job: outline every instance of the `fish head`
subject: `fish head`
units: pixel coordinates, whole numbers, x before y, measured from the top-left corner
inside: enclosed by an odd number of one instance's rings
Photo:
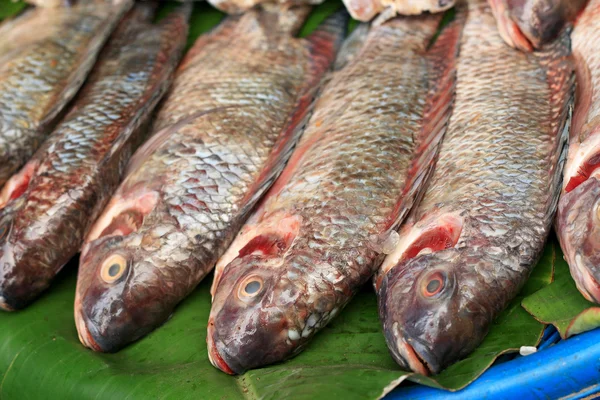
[[[289,356],[294,347],[288,338],[286,327],[290,324],[281,300],[285,298],[281,294],[286,286],[291,290],[296,290],[291,283],[282,279],[280,258],[258,255],[248,255],[236,259],[228,265],[221,278],[214,297],[209,322],[207,338],[209,357],[214,366],[229,374],[240,374],[249,369],[279,361]]]
[[[141,212],[139,207],[121,207],[117,212],[112,207],[96,223],[101,225],[101,233],[85,244],[81,254],[75,302],[75,318],[80,340],[84,345],[97,351],[114,352],[148,333],[168,319],[185,285],[180,284],[193,278],[189,269],[175,267],[180,262],[184,264],[190,261],[183,235],[172,225],[161,225],[154,222],[162,217],[156,214],[148,216]],[[152,219],[145,226],[144,221],[147,217]]]
[[[453,248],[419,256],[402,261],[383,276],[379,290],[379,311],[387,344],[394,359],[404,368],[424,375],[437,374],[452,362],[465,356],[478,344],[477,338],[483,337],[487,319],[485,308],[474,303],[473,294],[468,288],[474,283],[466,280],[474,274],[465,274],[465,267],[468,263],[458,250]]]
[[[573,277],[580,292],[590,301],[600,303],[600,180],[593,176],[583,182],[567,193],[563,193],[560,199],[556,220],[557,234]]]

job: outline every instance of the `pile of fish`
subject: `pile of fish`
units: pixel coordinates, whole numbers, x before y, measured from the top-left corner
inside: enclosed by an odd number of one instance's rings
[[[589,300],[600,302],[600,49],[600,0],[463,0],[345,1],[352,17],[365,21],[344,42],[348,13],[336,11],[305,39],[296,36],[312,9],[301,2],[256,5],[262,2],[215,1],[216,6],[233,14],[198,40],[182,59],[192,5],[182,4],[155,23],[156,3],[127,0],[80,0],[71,5],[51,0],[35,0],[37,5],[0,25],[0,306],[10,312],[26,307],[42,293],[65,264],[80,252],[74,314],[81,343],[95,351],[114,352],[152,332],[174,314],[177,305],[215,268],[207,341],[209,357],[214,366],[232,375],[293,357],[309,344],[312,337],[339,313],[365,283],[373,279],[385,338],[392,356],[402,368],[433,375],[471,353],[482,341],[495,318],[517,294],[540,256],[553,222],[577,286]],[[454,7],[454,19],[445,24],[442,10]],[[30,34],[32,27],[43,22],[48,28],[41,34]]]

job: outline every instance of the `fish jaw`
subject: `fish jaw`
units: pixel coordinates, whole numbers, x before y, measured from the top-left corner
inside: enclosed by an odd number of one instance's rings
[[[209,356],[214,366],[229,374],[240,374],[248,370],[281,361],[294,355],[306,340],[302,335],[302,329],[297,328],[294,322],[297,313],[304,315],[303,302],[299,298],[300,293],[293,283],[286,279],[281,257],[249,254],[235,260],[227,266],[222,275],[216,290],[210,315],[207,338]],[[298,304],[295,314],[288,311],[291,304]]]
[[[471,290],[478,284],[469,279],[465,269],[472,268],[474,260],[460,249],[453,248],[433,253],[421,255],[402,261],[383,276],[378,293],[379,313],[383,326],[384,335],[392,356],[400,366],[425,375],[437,374],[453,362],[466,356],[479,344],[487,332],[491,317],[478,303],[479,299],[472,297]]]
[[[600,181],[597,176],[592,176],[569,192],[563,194],[559,202],[558,210],[556,218],[556,230],[566,259],[568,263],[573,277],[580,292],[590,301],[600,304],[600,285],[598,284],[600,276]]]

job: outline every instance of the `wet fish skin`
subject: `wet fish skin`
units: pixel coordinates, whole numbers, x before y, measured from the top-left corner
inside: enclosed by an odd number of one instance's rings
[[[4,184],[34,153],[50,132],[60,113],[77,92],[93,66],[98,53],[119,20],[132,4],[130,0],[91,0],[79,2],[71,7],[47,8],[33,8],[12,20],[5,21],[0,27],[0,185]]]
[[[307,39],[293,38],[311,9],[303,7],[280,12],[254,9],[239,17],[229,17],[215,30],[199,39],[180,65],[174,85],[158,114],[154,128],[155,134],[132,158],[128,175],[90,233],[82,253],[77,291],[76,317],[83,343],[97,351],[112,352],[139,338],[164,323],[180,301],[187,296],[211,269],[233,239],[249,212],[283,167],[297,138],[317,86],[328,70],[343,36],[347,19],[345,12],[335,15]],[[99,278],[100,273],[111,264],[111,256],[126,260],[126,271],[121,279],[108,283]]]
[[[574,85],[574,77],[568,32],[563,32],[560,39],[536,53],[523,53],[506,46],[497,33],[491,10],[485,2],[471,0],[457,67],[458,72],[455,107],[435,170],[423,199],[401,231],[398,246],[382,263],[377,281],[379,309],[387,343],[393,357],[402,367],[424,374],[437,373],[467,355],[481,343],[494,319],[516,295],[528,277],[542,250],[550,229],[558,198]]]
[[[506,43],[523,51],[532,51],[555,39],[569,22],[573,22],[577,16],[585,6],[588,0],[488,0],[496,17],[499,31]]]
[[[589,301],[600,303],[600,214],[598,210],[600,195],[600,177],[597,169],[600,150],[600,96],[598,90],[600,86],[600,61],[598,57],[600,46],[597,40],[600,29],[600,0],[591,0],[582,15],[578,20],[572,35],[578,83],[574,121],[570,136],[569,150],[564,174],[563,187],[556,219],[556,231],[573,277],[579,290]]]
[[[302,139],[283,173],[217,265],[213,287],[213,300],[208,329],[209,358],[216,367],[232,375],[294,356],[308,344],[311,338],[339,312],[376,270],[388,240],[411,207],[430,171],[451,110],[460,24],[456,23],[446,30],[432,49],[426,50],[441,21],[440,15],[396,19],[368,30],[357,28],[364,38],[351,37],[347,50],[358,54],[340,54],[343,68],[334,74],[320,96]]]
[[[187,10],[182,9],[165,18],[157,27],[150,24],[154,13],[149,5],[137,5],[117,28],[113,37],[101,54],[101,58],[75,101],[73,108],[31,160],[9,180],[0,194],[0,307],[6,310],[21,309],[31,302],[49,285],[56,274],[68,260],[78,252],[87,231],[121,181],[127,161],[144,136],[144,130],[139,127],[149,119],[151,112],[167,89],[184,47],[187,33]]]

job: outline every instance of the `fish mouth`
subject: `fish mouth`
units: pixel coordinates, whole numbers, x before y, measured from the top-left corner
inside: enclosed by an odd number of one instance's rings
[[[393,342],[388,342],[393,357],[401,367],[409,369],[414,372],[427,376],[437,373],[439,369],[434,359],[424,345],[409,338],[405,339],[407,336],[403,330],[399,326],[397,322],[393,324],[394,337]],[[385,339],[388,339],[387,334]]]
[[[399,338],[397,342],[398,355],[411,370],[420,374],[427,376],[431,375],[431,371],[427,364],[425,360],[421,358],[417,352],[415,351],[414,347],[402,338]]]
[[[87,326],[83,313],[83,312],[76,310],[75,313],[75,321],[79,339],[82,344],[87,347],[93,350],[98,352],[102,352],[103,350],[97,343],[94,338]]]
[[[208,356],[210,361],[213,366],[230,375],[236,375],[245,371],[237,372],[230,368],[228,364],[221,355],[214,339],[214,323],[212,319],[209,322],[207,332],[207,340]]]

